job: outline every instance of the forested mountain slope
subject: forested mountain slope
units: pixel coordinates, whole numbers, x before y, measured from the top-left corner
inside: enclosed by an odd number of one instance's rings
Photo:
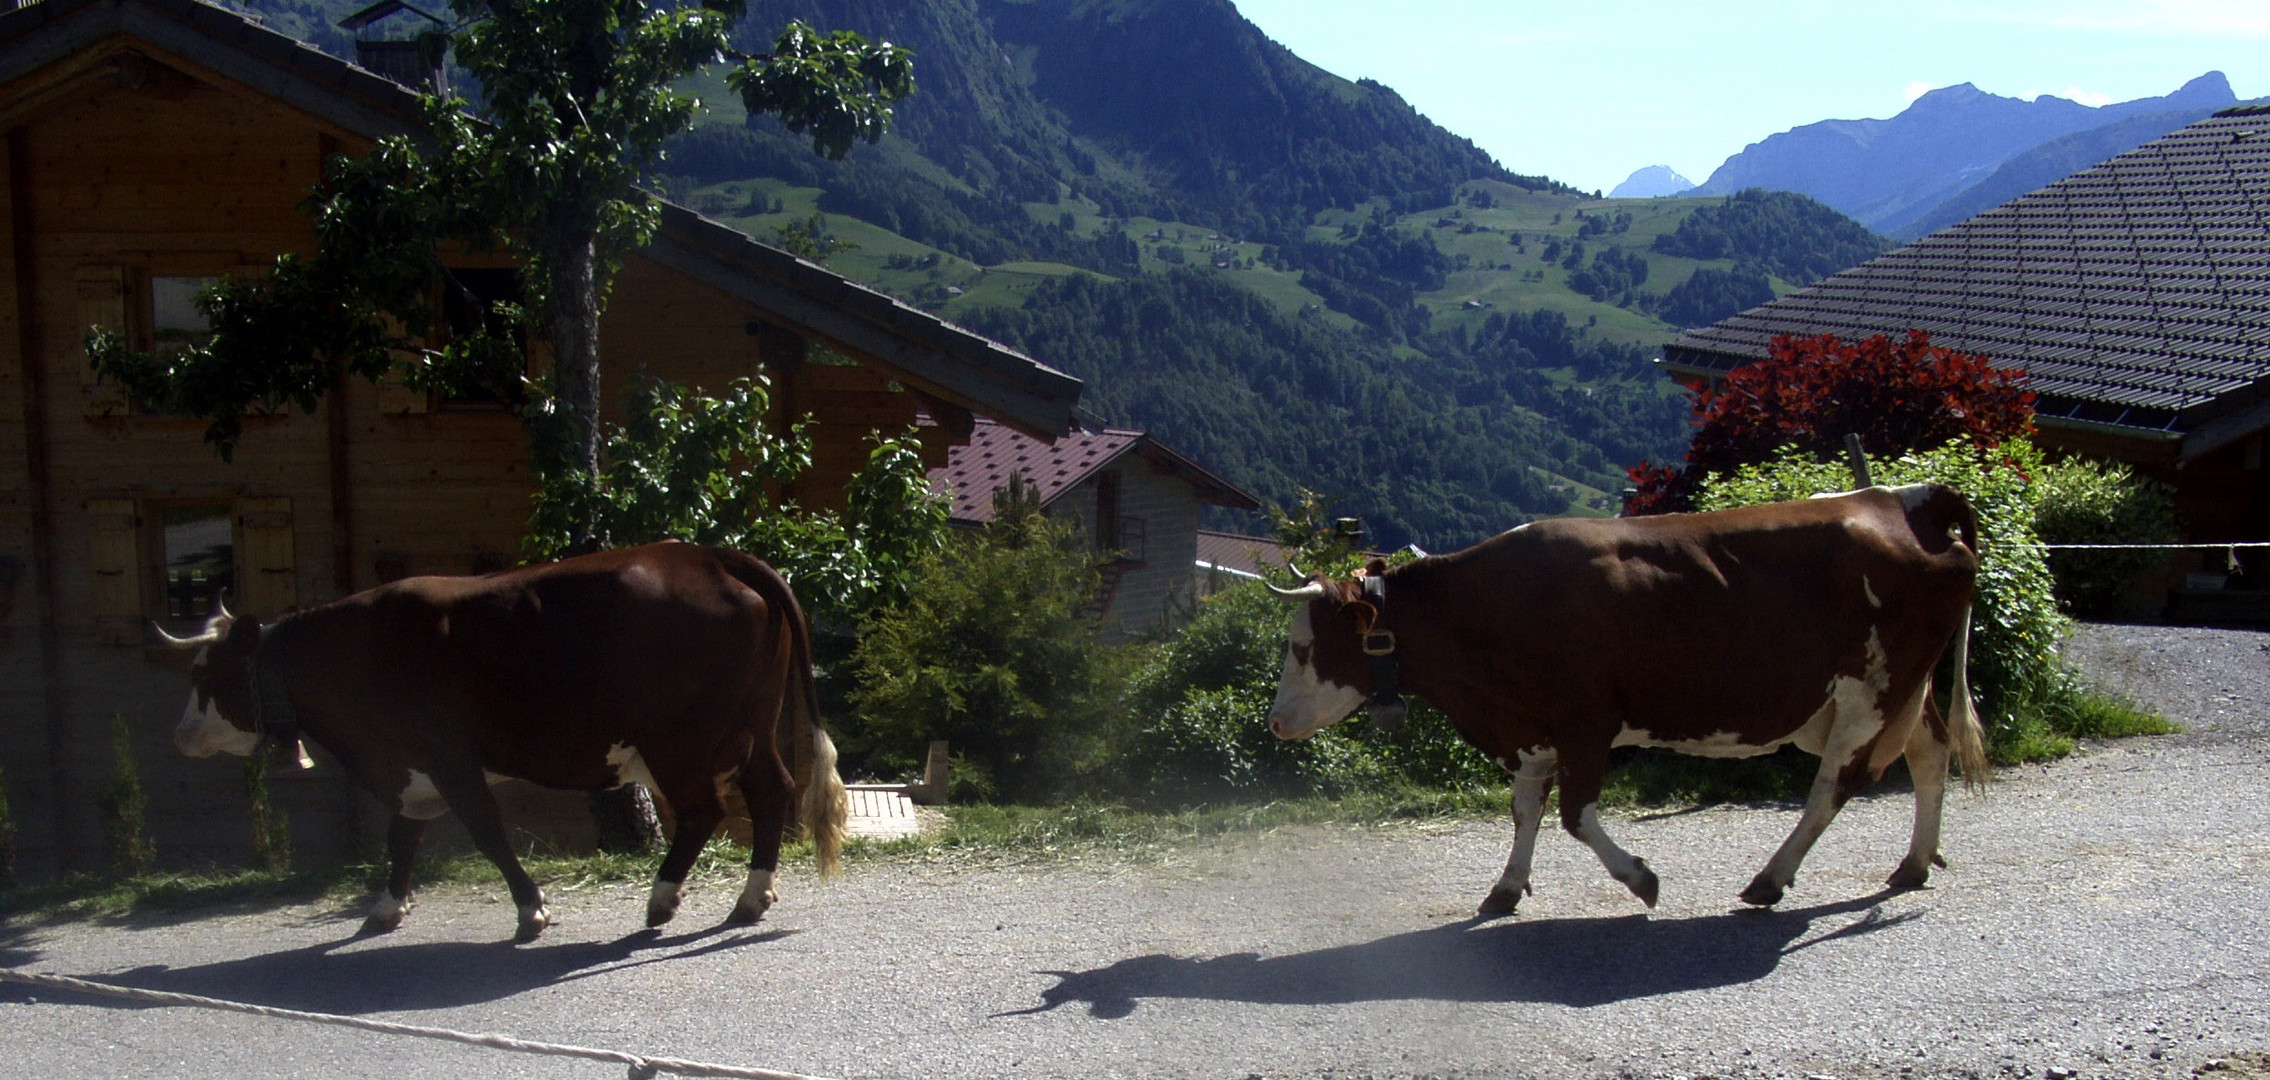
[[[1543,514],[1612,512],[1626,463],[1675,457],[1686,436],[1684,400],[1650,367],[1656,346],[1686,320],[1709,321],[1801,284],[1852,253],[1853,223],[1807,200],[1771,204],[1784,229],[1743,230],[1710,251],[1657,249],[1695,216],[1757,215],[1724,199],[1596,200],[1550,180],[1518,174],[1428,121],[1384,85],[1346,81],[1305,63],[1246,23],[1225,0],[754,0],[735,43],[758,53],[791,17],[913,47],[917,93],[901,104],[892,135],[831,164],[767,117],[748,122],[721,83],[696,85],[711,110],[652,176],[666,194],[764,240],[812,245],[833,269],[988,332],[1088,381],[1085,405],[1112,423],[1140,426],[1267,499],[1289,506],[1304,488],[1335,497],[1334,512],[1363,517],[1377,542],[1450,549]],[[258,0],[276,25],[312,26],[359,6],[354,0]]]

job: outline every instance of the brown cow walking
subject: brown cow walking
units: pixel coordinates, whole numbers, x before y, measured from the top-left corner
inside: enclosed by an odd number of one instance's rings
[[[676,829],[649,898],[647,925],[659,925],[675,915],[692,862],[724,817],[727,784],[740,789],[755,827],[748,880],[728,921],[753,923],[770,907],[782,835],[802,788],[801,821],[812,831],[822,876],[836,872],[848,809],[834,750],[814,702],[808,625],[790,589],[768,565],[740,552],[665,542],[480,576],[409,578],[263,624],[219,614],[197,638],[168,640],[201,650],[192,670],[193,692],[174,739],[185,755],[250,754],[269,741],[296,757],[301,732],[335,756],[350,776],[395,812],[388,833],[389,880],[365,922],[366,933],[392,930],[408,910],[412,864],[428,820],[454,809],[483,854],[500,868],[518,908],[518,940],[532,940],[551,921],[540,890],[514,857],[488,784],[510,776],[561,789],[600,790],[638,781],[660,795],[676,815]],[[802,720],[809,749],[807,775],[793,779],[776,746],[776,725],[784,713]]]
[[[1661,746],[1708,756],[1752,756],[1792,743],[1822,758],[1800,822],[1740,898],[1758,906],[1779,902],[1807,852],[1844,802],[1904,754],[1915,783],[1916,811],[1911,847],[1888,884],[1918,888],[1938,858],[1941,806],[1951,750],[1974,785],[1989,774],[1965,668],[1978,551],[1975,514],[1961,494],[1940,485],[1920,485],[1718,512],[1609,520],[1560,519],[1529,524],[1462,551],[1389,569],[1377,561],[1354,583],[1313,577],[1304,588],[1278,592],[1299,601],[1281,683],[1268,723],[1281,738],[1304,738],[1355,713],[1386,680],[1437,705],[1464,739],[1514,773],[1515,840],[1506,869],[1479,907],[1484,915],[1510,913],[1530,886],[1531,855],[1550,786],[1559,781],[1563,827],[1594,850],[1611,874],[1652,908],[1658,896],[1658,877],[1602,830],[1596,806],[1613,746]],[[1931,694],[1932,670],[1951,641],[1955,652],[1951,716],[1943,716]]]

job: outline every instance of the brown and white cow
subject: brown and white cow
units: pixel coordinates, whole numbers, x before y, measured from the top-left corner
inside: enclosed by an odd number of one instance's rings
[[[200,651],[192,669],[193,692],[174,738],[190,757],[254,753],[267,741],[305,762],[296,742],[302,732],[333,755],[351,777],[394,811],[388,834],[389,879],[366,920],[365,932],[392,931],[408,910],[412,864],[428,821],[454,809],[482,853],[498,866],[519,909],[518,939],[532,940],[551,921],[540,890],[513,855],[489,783],[514,777],[561,789],[600,790],[638,781],[665,799],[677,822],[648,902],[649,927],[675,915],[692,862],[724,817],[727,785],[739,787],[755,826],[748,879],[729,922],[754,923],[773,902],[779,847],[799,789],[823,876],[837,871],[847,812],[835,751],[816,709],[806,619],[785,582],[764,562],[734,551],[665,542],[480,576],[408,578],[264,624],[217,614],[198,638],[168,640]],[[799,783],[781,759],[774,732],[784,713],[802,723],[809,770]]]
[[[1978,547],[1974,512],[1960,493],[1940,485],[1918,485],[1716,512],[1609,520],[1558,519],[1523,526],[1463,551],[1390,568],[1376,561],[1354,582],[1312,577],[1305,588],[1278,591],[1300,601],[1269,726],[1280,738],[1304,738],[1357,712],[1384,680],[1435,704],[1467,741],[1514,773],[1515,840],[1505,871],[1479,907],[1483,915],[1509,914],[1530,887],[1531,857],[1549,788],[1559,781],[1562,825],[1592,848],[1611,874],[1652,908],[1658,897],[1657,874],[1613,842],[1601,826],[1596,805],[1613,747],[1656,746],[1707,756],[1751,756],[1792,743],[1822,758],[1799,824],[1740,897],[1757,906],[1779,902],[1807,852],[1845,801],[1904,754],[1914,781],[1916,811],[1911,846],[1888,884],[1920,887],[1938,856],[1942,798],[1952,749],[1973,785],[1989,774],[1965,670]],[[1934,666],[1953,642],[1952,717],[1943,717],[1930,692]]]

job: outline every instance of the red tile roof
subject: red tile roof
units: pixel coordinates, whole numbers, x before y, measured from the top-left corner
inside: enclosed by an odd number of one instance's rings
[[[1130,452],[1139,452],[1153,464],[1177,473],[1198,489],[1200,501],[1247,510],[1258,508],[1258,501],[1140,431],[1111,428],[1095,431],[1077,429],[1048,444],[991,420],[979,418],[968,444],[951,449],[947,463],[929,473],[933,486],[953,496],[952,519],[963,522],[984,522],[993,519],[993,495],[1006,486],[1011,475],[1021,475],[1034,486],[1044,509],[1063,493]]]

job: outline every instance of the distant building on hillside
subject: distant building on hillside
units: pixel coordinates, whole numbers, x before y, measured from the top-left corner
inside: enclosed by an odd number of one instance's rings
[[[1104,570],[1105,592],[1096,614],[1104,640],[1119,641],[1166,628],[1185,616],[1199,590],[1193,581],[1200,556],[1199,510],[1205,504],[1252,512],[1260,507],[1257,499],[1141,431],[1110,428],[1099,431],[1075,431],[1048,443],[993,420],[978,418],[967,444],[951,448],[946,464],[931,471],[932,482],[953,497],[951,517],[954,523],[971,528],[992,520],[995,496],[1017,475],[1034,486],[1045,514],[1076,524],[1098,550],[1113,555]]]

